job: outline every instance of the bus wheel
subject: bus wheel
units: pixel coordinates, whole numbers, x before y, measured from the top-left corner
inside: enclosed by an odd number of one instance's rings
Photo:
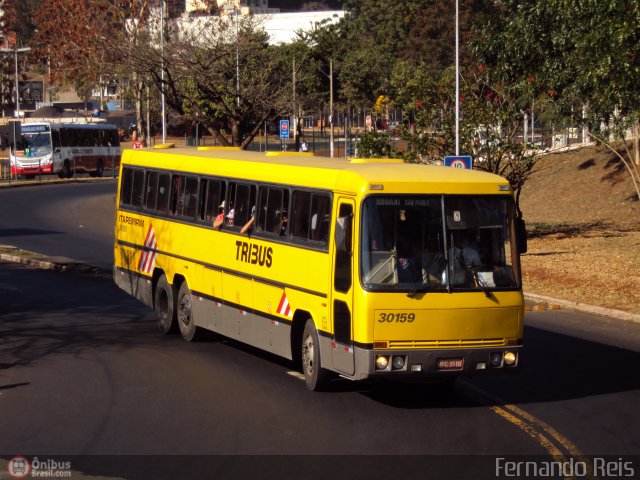
[[[188,341],[197,341],[199,338],[200,329],[196,326],[193,311],[193,306],[192,297],[187,283],[186,281],[182,283],[179,291],[177,303],[177,318],[180,331],[183,338]]]
[[[95,174],[96,177],[102,177],[104,172],[104,166],[102,158],[101,160],[100,158],[97,162]]]
[[[173,289],[169,284],[164,273],[159,279],[155,289],[154,308],[158,318],[157,325],[160,331],[165,334],[175,331],[176,327]]]
[[[324,389],[328,382],[329,376],[329,372],[321,367],[320,348],[317,331],[312,319],[307,319],[302,338],[301,352],[302,368],[306,383],[308,388],[313,391],[318,391]]]

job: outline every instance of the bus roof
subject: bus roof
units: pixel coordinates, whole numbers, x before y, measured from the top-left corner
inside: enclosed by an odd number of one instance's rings
[[[61,120],[51,121],[38,119],[33,121],[22,122],[22,125],[28,126],[35,125],[48,125],[54,128],[59,128],[63,127],[70,128],[103,129],[114,129],[118,127],[113,124],[104,123],[104,121],[100,122],[77,122],[72,119]]]
[[[125,149],[122,156],[122,163],[199,174],[251,180],[279,184],[286,184],[312,188],[318,188],[354,194],[383,193],[511,194],[508,181],[500,176],[485,172],[440,166],[404,163],[395,159],[349,159],[289,154],[281,156],[274,155],[268,156],[263,153],[237,150],[201,150],[191,147],[161,149],[149,148],[137,150]]]

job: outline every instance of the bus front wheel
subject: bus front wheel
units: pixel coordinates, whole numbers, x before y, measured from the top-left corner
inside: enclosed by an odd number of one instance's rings
[[[185,280],[181,285],[178,296],[177,303],[177,316],[178,324],[182,337],[188,341],[197,341],[199,338],[200,329],[196,326],[193,311],[193,306],[192,297],[187,283]]]
[[[175,314],[175,304],[172,286],[168,282],[166,276],[163,274],[159,279],[155,289],[154,304],[154,309],[158,318],[157,321],[157,325],[160,331],[165,334],[175,331],[176,327]]]
[[[302,368],[306,383],[308,388],[313,391],[319,391],[324,389],[327,385],[329,377],[329,372],[321,367],[321,359],[319,339],[315,326],[312,319],[307,319],[302,338],[301,354],[302,364]]]

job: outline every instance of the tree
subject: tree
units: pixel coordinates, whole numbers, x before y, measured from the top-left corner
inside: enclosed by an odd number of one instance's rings
[[[526,146],[516,138],[516,133],[521,127],[521,116],[518,104],[521,93],[518,89],[513,90],[504,85],[492,85],[487,83],[480,72],[467,70],[461,81],[461,118],[459,135],[461,152],[470,154],[475,158],[474,168],[500,175],[507,179],[515,192],[517,212],[520,216],[519,200],[520,192],[533,170],[538,157],[527,150]],[[406,102],[413,102],[414,126],[401,128],[401,136],[409,145],[405,157],[409,162],[426,163],[441,163],[444,157],[455,152],[456,133],[455,128],[455,75],[452,69],[446,71],[438,82],[424,83],[420,81],[425,75],[424,69],[403,70],[405,76],[412,75],[399,96]]]
[[[252,17],[240,17],[237,31],[234,17],[223,15],[191,19],[189,25],[183,23],[170,33],[162,51],[155,44],[145,46],[130,54],[136,63],[142,66],[157,88],[164,93],[167,103],[183,119],[202,125],[223,145],[232,145],[246,148],[266,122],[291,109],[292,88],[291,65],[286,57],[284,48],[269,45],[267,34],[256,25]]]
[[[640,164],[639,126],[640,112],[640,98],[637,94],[637,86],[640,82],[640,57],[637,53],[637,47],[640,42],[640,3],[634,0],[613,0],[606,2],[591,0],[575,3],[558,0],[531,0],[525,1],[505,0],[500,3],[503,13],[480,27],[484,37],[475,47],[485,65],[490,66],[495,79],[509,83],[523,82],[528,78],[535,78],[534,94],[554,92],[556,105],[567,115],[576,116],[575,120],[587,123],[595,136],[600,138],[606,136],[598,133],[602,126],[621,140],[625,128],[618,128],[621,122],[635,130],[634,156],[636,164]],[[589,111],[586,119],[582,119],[583,106]],[[630,163],[632,159],[628,155],[626,161]]]

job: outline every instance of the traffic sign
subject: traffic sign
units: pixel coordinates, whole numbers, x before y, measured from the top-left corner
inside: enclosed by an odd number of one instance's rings
[[[468,155],[461,156],[444,156],[444,165],[456,168],[472,169],[473,161],[472,156]]]
[[[288,139],[289,137],[289,120],[280,120],[280,138],[283,139]]]

